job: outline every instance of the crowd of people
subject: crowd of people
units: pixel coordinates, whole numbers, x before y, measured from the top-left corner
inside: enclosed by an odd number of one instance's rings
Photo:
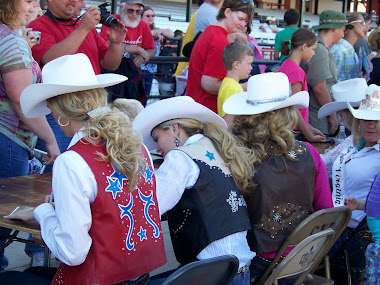
[[[254,11],[254,1],[232,0],[205,0],[193,17],[183,39],[189,64],[178,64],[177,75],[186,70],[188,79],[186,95],[165,99],[144,107],[157,67],[148,60],[158,55],[167,38],[181,36],[181,32],[157,28],[154,23],[155,11],[140,0],[122,0],[113,23],[101,20],[101,10],[96,6],[86,7],[85,1],[55,0],[42,1],[16,0],[0,0],[0,115],[0,135],[3,165],[0,178],[29,175],[29,160],[35,148],[47,151],[43,162],[52,173],[52,192],[39,206],[7,215],[5,219],[38,220],[45,245],[61,263],[57,269],[42,268],[26,272],[5,271],[0,273],[0,284],[161,284],[172,270],[151,278],[149,272],[167,263],[160,217],[166,213],[175,256],[180,265],[229,254],[235,255],[239,262],[238,270],[231,284],[238,285],[256,284],[290,233],[304,218],[321,209],[346,206],[352,210],[352,219],[329,253],[335,284],[346,284],[338,269],[346,265],[366,271],[366,284],[377,284],[380,279],[379,189],[380,165],[380,101],[379,72],[380,31],[375,30],[367,40],[371,17],[356,12],[344,14],[335,10],[325,10],[319,16],[319,24],[312,29],[298,28],[299,13],[291,8],[283,15],[288,28],[279,31],[270,16],[262,27],[276,33],[275,58],[281,60],[278,72],[269,72],[263,64],[254,65],[252,61],[264,59],[260,47],[250,33]],[[27,244],[25,250],[36,266],[42,265],[43,248]],[[164,159],[156,170],[149,152],[154,151]],[[311,143],[332,145],[326,153],[320,154]],[[10,229],[0,228],[0,246],[5,245]],[[333,144],[338,129],[343,130],[348,137]],[[299,276],[282,278],[278,284],[293,284]],[[1,269],[6,268],[6,257],[0,250]],[[366,221],[372,235],[362,228]],[[101,21],[102,26],[100,34],[95,28]],[[287,248],[284,257],[293,249]]]

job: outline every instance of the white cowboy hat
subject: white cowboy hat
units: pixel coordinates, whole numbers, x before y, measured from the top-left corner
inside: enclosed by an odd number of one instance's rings
[[[301,91],[291,96],[291,87],[287,76],[283,73],[279,72],[278,73],[272,72],[270,73],[259,74],[249,78],[248,83],[247,92],[238,93],[228,98],[223,105],[223,109],[227,114],[240,115],[250,115],[263,113],[291,106],[298,108],[306,108],[309,104],[309,94],[305,91]]]
[[[346,80],[333,85],[332,88],[332,96],[335,101],[324,105],[320,108],[318,114],[318,118],[323,118],[335,112],[342,110],[347,109],[347,102],[348,100],[353,107],[357,107],[360,105],[360,101],[365,97],[365,91],[368,86],[364,78],[356,78],[354,79]]]
[[[274,17],[267,16],[265,21],[276,21],[276,18]]]
[[[95,75],[95,74],[90,61],[86,55],[81,53],[71,55],[66,55],[58,58],[46,64],[42,70],[42,83],[29,85],[28,87],[24,89],[21,95],[20,102],[23,113],[26,117],[31,118],[49,114],[51,111],[47,106],[46,100],[55,96],[67,93],[80,91],[97,88],[102,88],[120,83],[128,79],[127,77],[116,74],[107,74]]]
[[[175,97],[158,101],[148,106],[136,116],[133,122],[133,128],[142,134],[144,144],[146,145],[149,150],[156,149],[156,144],[151,135],[152,130],[158,125],[168,120],[182,118],[191,118],[203,123],[213,123],[227,130],[227,124],[221,117],[206,107],[194,101],[191,97],[185,96],[181,96],[179,97]]]
[[[366,89],[365,93],[365,97],[361,102],[359,107],[356,111],[347,100],[346,103],[350,111],[355,118],[365,120],[380,120],[380,87],[374,84],[372,84]]]

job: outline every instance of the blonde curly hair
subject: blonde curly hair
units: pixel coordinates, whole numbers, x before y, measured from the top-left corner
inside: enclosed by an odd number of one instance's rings
[[[253,166],[251,162],[252,151],[242,145],[228,132],[222,128],[212,123],[207,123],[203,124],[195,119],[185,118],[179,118],[166,121],[155,127],[161,129],[168,129],[172,124],[177,123],[182,130],[189,136],[196,134],[202,134],[211,140],[218,152],[222,157],[230,171],[238,188],[243,192],[252,192],[255,186],[253,182],[254,170]]]
[[[270,153],[273,155],[294,160],[288,153],[295,147],[294,135],[292,131],[292,128],[297,121],[297,114],[293,106],[265,113],[254,115],[239,115],[235,117],[231,127],[232,134],[248,148],[252,150],[254,154],[252,162],[254,164],[260,164],[266,154]]]
[[[78,92],[68,93],[48,99],[48,104],[57,114],[76,121],[82,122],[82,126],[85,128],[84,133],[88,141],[94,145],[105,145],[107,154],[103,155],[98,152],[99,160],[109,161],[117,168],[119,172],[128,177],[128,182],[130,191],[136,188],[138,177],[138,172],[144,168],[146,163],[141,155],[141,136],[132,129],[132,125],[127,115],[115,108],[112,111],[90,118],[87,113],[99,107],[103,107],[107,106],[107,98],[108,94],[106,90],[102,88],[98,88]]]

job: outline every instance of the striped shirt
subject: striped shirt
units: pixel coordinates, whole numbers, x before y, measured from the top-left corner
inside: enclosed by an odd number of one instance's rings
[[[0,23],[0,132],[11,139],[15,140],[19,139],[30,147],[31,145],[34,134],[28,130],[27,126],[20,120],[12,105],[12,103],[7,94],[7,91],[3,81],[3,74],[22,69],[29,69],[32,71],[33,79],[33,83],[41,82],[41,71],[38,65],[33,59],[31,50],[26,40],[15,31],[11,30],[8,26]]]

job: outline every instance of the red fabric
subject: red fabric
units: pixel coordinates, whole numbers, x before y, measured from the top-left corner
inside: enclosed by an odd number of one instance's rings
[[[301,82],[302,86],[301,91],[308,91],[307,82],[307,77],[305,72],[304,71],[296,62],[286,59],[281,65],[279,71],[285,73],[288,77],[290,84],[292,85],[298,82]],[[309,109],[307,108],[299,108],[299,110],[307,126],[309,125]],[[294,129],[298,129],[298,126],[297,128]]]
[[[227,73],[222,60],[222,54],[225,47],[228,43],[227,36],[227,31],[222,27],[211,25],[206,28],[197,41],[192,51],[190,59],[189,66],[187,89],[187,95],[193,98],[197,102],[207,107],[216,113],[217,113],[217,95],[210,94],[203,89],[201,85],[201,79],[203,75],[218,78],[222,81]]]
[[[90,167],[97,182],[98,192],[94,201],[91,205],[92,223],[89,233],[92,239],[92,245],[84,263],[78,266],[71,266],[61,263],[51,284],[89,285],[94,284],[113,284],[132,279],[147,273],[166,263],[166,259],[157,200],[155,191],[156,187],[155,176],[153,172],[153,166],[150,162],[149,155],[143,146],[142,153],[147,165],[144,171],[140,172],[138,184],[133,192],[129,191],[126,176],[120,176],[108,162],[97,160],[96,152],[106,153],[105,147],[95,146],[86,142],[80,141],[69,149],[81,155]],[[111,191],[116,188],[115,192]]]
[[[123,43],[128,45],[141,47],[144,49],[151,49],[155,48],[155,45],[154,40],[148,25],[144,22],[145,21],[140,20],[139,25],[135,28],[133,28],[127,27],[128,31],[124,40]],[[101,31],[100,35],[106,40],[108,40],[108,35],[107,37],[106,31],[110,29],[111,28],[104,26],[106,25],[102,25]],[[120,20],[120,15],[115,14],[114,17]]]
[[[45,14],[30,23],[27,27],[41,32],[41,37],[40,44],[35,45],[32,49],[32,53],[35,60],[39,63],[42,69],[41,60],[43,56],[53,45],[62,41],[68,37],[70,33],[76,29],[79,25],[79,21],[75,26],[65,26],[75,23],[74,19],[68,22],[59,22],[55,23],[49,19]],[[89,58],[96,74],[100,74],[100,63],[108,49],[108,44],[100,37],[95,28],[89,32],[81,45],[75,53],[85,53]]]

